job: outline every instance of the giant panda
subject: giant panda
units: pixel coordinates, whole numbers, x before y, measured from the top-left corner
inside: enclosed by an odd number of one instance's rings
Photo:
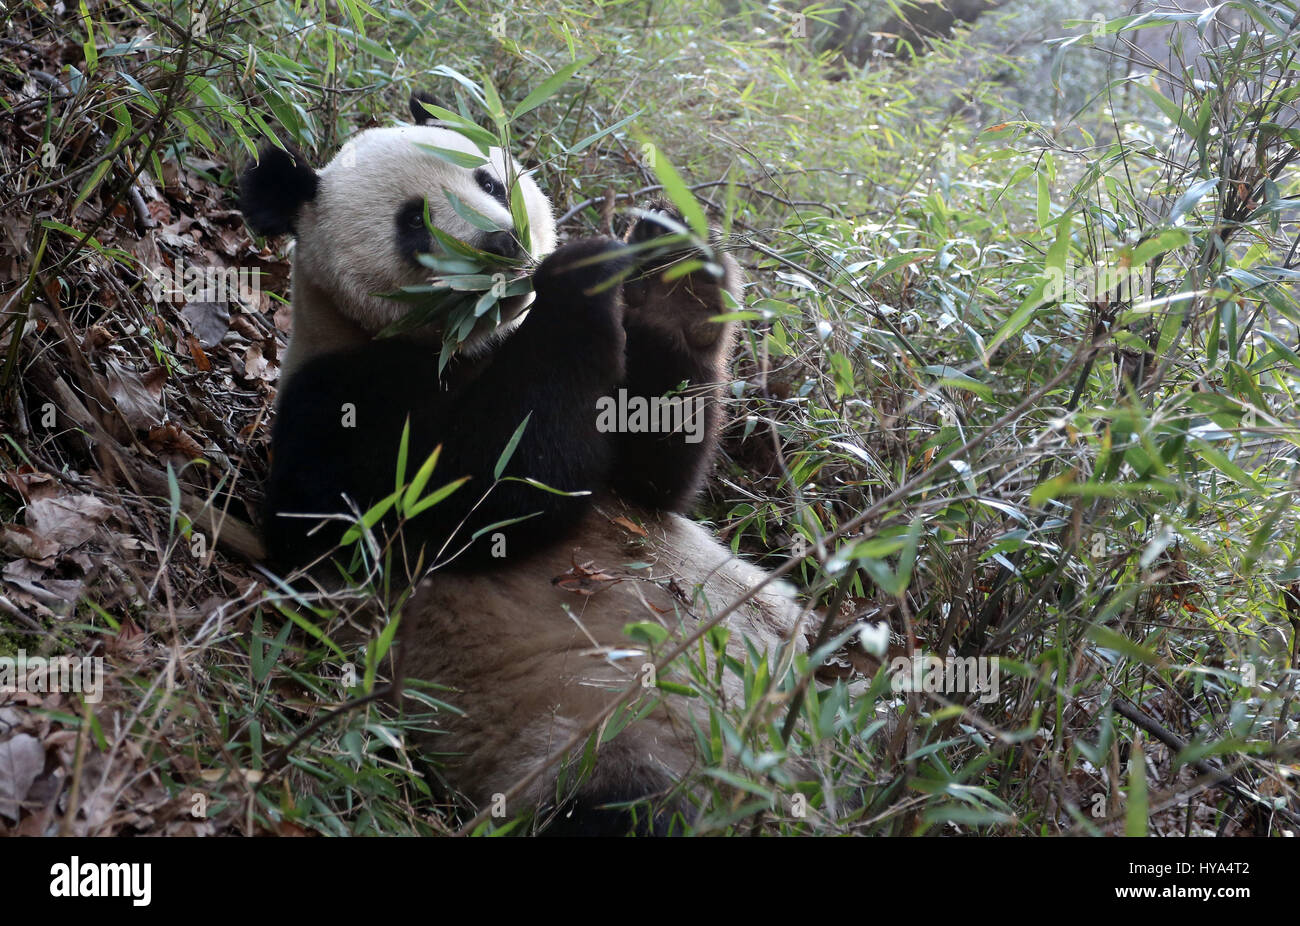
[[[528,173],[499,148],[473,169],[433,155],[424,146],[478,154],[475,144],[445,125],[429,122],[418,98],[411,99],[416,124],[362,130],[320,171],[294,151],[269,145],[241,177],[240,204],[249,226],[262,235],[292,233],[292,328],[277,395],[263,527],[271,560],[283,571],[326,562],[345,527],[394,488],[397,452],[408,426],[411,469],[441,446],[432,485],[469,477],[461,488],[401,528],[400,553],[424,572],[401,614],[396,659],[405,677],[443,685],[459,713],[448,712],[426,746],[438,753],[445,785],[475,808],[483,809],[548,760],[555,760],[504,810],[528,816],[548,833],[669,832],[694,813],[680,786],[696,765],[696,733],[708,716],[697,697],[641,698],[633,724],[603,734],[593,760],[557,752],[622,690],[645,677],[652,646],[624,630],[639,621],[660,624],[671,646],[768,577],[685,515],[713,458],[733,334],[730,324],[709,320],[727,310],[724,292],[740,298],[740,271],[731,256],[719,254],[720,279],[704,264],[683,275],[670,270],[682,253],[645,257],[668,223],[645,213],[622,242],[598,236],[557,246],[551,203]],[[409,307],[378,295],[429,278],[414,255],[431,250],[425,210],[433,226],[485,251],[537,261],[531,295],[515,298],[490,325],[474,331],[440,372],[438,327],[378,338]],[[727,663],[744,660],[747,646],[785,665],[802,646],[801,611],[788,584],[774,580],[725,618]],[[631,398],[686,394],[704,403],[703,433],[613,432],[598,426],[598,405],[622,390]],[[513,237],[506,182],[520,183],[531,229],[530,254]],[[506,445],[529,416],[504,474],[543,483],[507,482],[483,496]],[[501,225],[492,232],[473,226],[448,204],[447,192]],[[742,678],[728,669],[710,695],[743,704]],[[475,529],[513,521],[465,545]]]

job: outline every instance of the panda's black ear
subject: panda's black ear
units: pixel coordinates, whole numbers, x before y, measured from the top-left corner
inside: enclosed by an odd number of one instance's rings
[[[287,150],[268,144],[261,151],[257,162],[248,166],[241,175],[239,206],[247,224],[257,233],[264,236],[274,236],[292,231],[301,206],[315,197],[318,185],[317,175],[303,155],[290,145]]]
[[[426,103],[434,105],[440,105],[434,95],[425,91],[418,91],[410,97],[409,106],[414,122],[418,125],[432,124],[438,120],[421,104]]]

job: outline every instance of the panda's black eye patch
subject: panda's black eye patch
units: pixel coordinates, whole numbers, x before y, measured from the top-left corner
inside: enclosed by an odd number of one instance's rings
[[[416,255],[422,253],[429,253],[432,249],[432,237],[424,222],[425,200],[417,197],[404,202],[397,212],[395,218],[395,246],[402,259],[413,266],[419,266]]]
[[[509,209],[505,185],[485,168],[480,168],[475,171],[474,178],[484,192],[491,196]]]

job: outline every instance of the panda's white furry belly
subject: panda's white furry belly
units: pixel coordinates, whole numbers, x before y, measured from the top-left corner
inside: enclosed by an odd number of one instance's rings
[[[670,631],[665,650],[698,629],[702,621],[724,609],[765,578],[766,572],[736,557],[703,527],[678,515],[642,510],[609,496],[598,502],[571,539],[518,565],[475,575],[437,573],[423,582],[402,616],[399,653],[405,675],[453,688],[444,698],[466,714],[439,718],[440,734],[427,745],[442,756],[447,783],[480,806],[509,788],[559,750],[623,690],[642,679],[645,664],[653,662],[649,648],[624,634],[628,623],[652,621]],[[603,745],[589,785],[617,789],[675,782],[688,772],[695,756],[694,736],[684,711],[703,711],[696,698],[674,697]],[[721,622],[730,632],[729,653],[743,659],[742,637],[774,659],[788,642],[787,655],[805,648],[792,586],[775,580]],[[554,804],[558,762],[529,789],[525,801],[533,807]],[[742,679],[727,671],[720,689],[731,704],[742,697]]]

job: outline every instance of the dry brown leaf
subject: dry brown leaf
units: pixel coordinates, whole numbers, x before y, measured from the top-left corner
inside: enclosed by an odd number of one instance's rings
[[[162,178],[165,192],[169,195],[184,199],[188,199],[187,191],[185,191],[180,181],[182,172],[178,163],[173,157],[162,162]]]
[[[616,524],[623,527],[630,532],[638,536],[644,537],[648,536],[647,532],[640,526],[624,517],[620,516],[612,519],[612,523]]]
[[[621,581],[621,577],[609,574],[595,567],[593,562],[579,564],[575,562],[569,570],[552,579],[552,584],[567,591],[586,596],[590,596],[605,587]]]
[[[82,350],[89,352],[101,349],[114,343],[115,337],[111,331],[101,325],[92,325],[87,331],[82,342]]]
[[[109,360],[106,365],[107,391],[129,426],[137,430],[144,430],[162,423],[165,415],[161,401],[163,385],[166,378],[165,368],[158,368],[144,376],[113,360]]]
[[[16,470],[5,470],[0,477],[23,498],[25,504],[29,504],[36,499],[56,496],[60,491],[60,486],[57,480],[47,473],[39,472],[27,467]]]
[[[292,314],[290,305],[286,303],[277,304],[274,315],[274,323],[277,329],[287,335],[291,333],[292,327]]]
[[[105,651],[110,654],[125,656],[135,659],[140,656],[147,641],[148,637],[129,616],[121,624],[118,634],[108,639],[105,645]]]
[[[230,326],[230,312],[227,304],[215,302],[196,301],[187,303],[181,314],[203,348],[211,348],[220,343]]]
[[[45,750],[37,739],[27,733],[21,733],[0,744],[0,815],[16,822],[20,814],[20,803],[26,799],[33,782],[42,771],[45,763]]]
[[[251,342],[261,342],[263,338],[261,331],[251,320],[242,314],[236,314],[230,318],[230,327]],[[266,345],[263,344],[264,353]]]
[[[278,378],[280,369],[278,365],[271,364],[264,355],[261,343],[255,342],[248,347],[244,358],[246,379],[255,380],[261,380],[267,382],[273,382]]]
[[[63,550],[78,546],[91,538],[99,527],[107,521],[112,512],[111,507],[97,497],[87,493],[70,493],[60,496],[38,499],[28,505],[25,512],[25,520],[28,527],[43,540],[52,541],[60,545]]]
[[[197,369],[203,372],[209,372],[212,367],[211,362],[198,341],[193,335],[189,335],[186,339],[187,346]]]
[[[173,218],[173,212],[169,202],[159,199],[150,201],[146,204],[147,210],[151,217],[160,225],[168,223]]]
[[[15,559],[5,565],[0,573],[6,583],[23,594],[14,595],[15,600],[38,608],[38,613],[56,616],[70,613],[84,591],[85,583],[81,580],[46,578],[46,567],[27,559]]]
[[[185,431],[175,424],[170,422],[164,425],[149,429],[148,442],[150,448],[160,453],[177,454],[187,461],[203,457],[204,453],[203,448]]]
[[[0,550],[9,555],[39,561],[44,565],[52,565],[52,560],[61,550],[59,543],[49,538],[42,536],[30,528],[22,525],[2,525],[0,529]]]

